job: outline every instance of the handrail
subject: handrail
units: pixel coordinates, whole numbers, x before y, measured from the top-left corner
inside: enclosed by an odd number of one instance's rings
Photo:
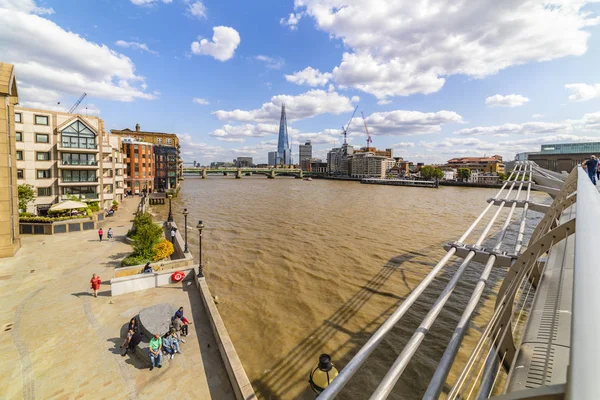
[[[598,228],[597,221],[600,221],[600,194],[592,183],[583,169],[578,166],[576,218],[577,222],[577,231],[575,245],[575,257],[571,338],[570,367],[568,377],[567,399],[573,400],[580,399],[600,399],[600,371],[598,360],[600,352],[600,341],[598,335],[600,328],[600,273],[597,257],[597,246]]]

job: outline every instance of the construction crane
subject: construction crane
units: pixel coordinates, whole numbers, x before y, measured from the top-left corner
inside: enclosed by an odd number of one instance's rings
[[[361,110],[362,119],[363,117],[364,126],[366,131],[367,137],[367,146],[365,147],[369,148],[371,143],[372,143],[372,140],[370,135],[368,129],[365,117],[364,118],[364,114]]]
[[[342,130],[342,134],[344,137],[344,144],[347,144],[346,138],[347,136],[347,131],[354,117],[358,107],[357,105],[356,107],[346,127],[347,128],[342,127],[343,131]]]
[[[74,105],[69,109],[68,113],[73,113],[78,106],[79,106],[82,101],[82,100],[88,95],[84,92]]]

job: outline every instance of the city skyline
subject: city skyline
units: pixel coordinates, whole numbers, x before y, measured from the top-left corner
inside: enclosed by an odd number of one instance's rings
[[[251,155],[257,163],[266,162],[268,152],[277,150],[279,107],[286,102],[291,148],[311,139],[314,157],[324,159],[331,148],[342,145],[342,129],[357,104],[364,113],[376,148],[393,148],[395,153],[416,162],[441,163],[452,157],[499,154],[508,160],[519,152],[536,151],[541,144],[598,140],[600,125],[600,83],[594,69],[600,48],[599,3],[590,1],[566,2],[524,1],[509,9],[489,0],[485,7],[466,2],[450,13],[441,0],[407,7],[408,2],[398,0],[386,2],[347,0],[342,8],[317,0],[228,4],[195,0],[133,0],[100,4],[50,0],[0,0],[0,49],[4,62],[14,63],[23,107],[68,110],[84,91],[88,94],[77,111],[102,117],[110,130],[136,122],[160,131],[180,134],[184,161],[203,163]],[[347,133],[350,145],[362,147],[366,137],[361,117],[355,117]],[[520,25],[509,24],[518,17]]]

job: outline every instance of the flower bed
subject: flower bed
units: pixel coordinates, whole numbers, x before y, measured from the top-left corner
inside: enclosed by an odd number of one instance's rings
[[[93,219],[86,215],[79,216],[75,216],[53,217],[41,217],[37,216],[29,217],[20,217],[18,222],[23,222],[46,223],[51,223],[61,221],[73,220],[78,219]]]

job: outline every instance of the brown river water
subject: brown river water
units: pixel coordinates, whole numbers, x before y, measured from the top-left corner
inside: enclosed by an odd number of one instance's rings
[[[241,178],[209,176],[206,180],[187,176],[178,198],[173,201],[174,220],[183,228],[183,209],[188,208],[189,244],[195,257],[198,253],[198,233],[195,227],[200,218],[205,224],[203,239],[204,271],[213,295],[219,298],[218,308],[256,393],[262,399],[315,399],[306,380],[321,353],[330,353],[335,366],[341,369],[445,253],[441,244],[457,239],[487,205],[486,200],[497,193],[496,189],[445,187],[437,189],[365,185],[355,182],[323,180],[304,181],[285,177],[271,179],[261,176]],[[482,267],[474,262],[394,389],[390,399],[420,399],[461,314]],[[443,288],[458,265],[456,258],[424,293],[353,378],[338,398],[344,399],[368,399]],[[471,326],[473,332],[481,328],[493,305],[493,294],[488,288]],[[495,271],[491,279],[493,287],[497,287],[502,271]],[[164,217],[167,211],[165,206],[155,206],[153,211]],[[464,345],[473,345],[478,337],[468,334]],[[534,200],[543,201],[546,195],[533,193]],[[483,224],[466,242],[473,243]],[[457,360],[464,361],[466,352],[462,351]]]

